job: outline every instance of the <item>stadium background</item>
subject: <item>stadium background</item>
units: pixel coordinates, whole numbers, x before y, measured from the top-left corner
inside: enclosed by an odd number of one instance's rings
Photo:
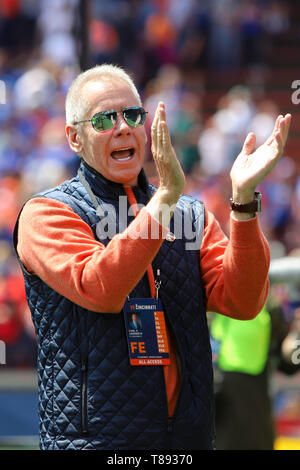
[[[259,144],[269,135],[276,114],[290,112],[293,116],[291,131],[284,156],[276,168],[260,187],[263,197],[262,227],[270,242],[272,259],[300,256],[300,56],[300,5],[292,0],[113,0],[106,2],[91,0],[1,0],[0,5],[0,320],[0,339],[5,348],[0,367],[0,448],[36,448],[38,428],[36,412],[36,345],[34,333],[24,294],[23,279],[12,249],[12,232],[16,217],[23,203],[34,193],[72,176],[77,171],[78,159],[68,148],[64,133],[64,98],[69,84],[78,71],[96,63],[111,62],[124,66],[134,77],[151,120],[157,102],[161,99],[166,103],[168,121],[176,151],[186,173],[186,192],[202,199],[218,218],[224,230],[228,233],[228,203],[230,192],[229,170],[248,130],[255,131]],[[269,384],[273,399],[277,434],[276,449],[300,448],[300,375],[286,377],[274,371]],[[300,286],[281,283],[272,286],[270,294],[283,306],[287,321],[292,322],[295,310],[300,304]],[[149,178],[155,183],[156,175],[148,148],[146,168]]]

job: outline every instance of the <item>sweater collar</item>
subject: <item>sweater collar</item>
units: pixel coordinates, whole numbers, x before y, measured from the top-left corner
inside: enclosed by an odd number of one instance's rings
[[[95,195],[101,197],[105,195],[106,198],[112,199],[116,199],[120,196],[126,195],[126,193],[123,184],[114,182],[109,180],[102,175],[89,165],[81,158],[80,168],[84,175],[84,176],[92,190]],[[144,171],[142,168],[138,176],[138,185],[132,187],[135,194],[137,200],[147,200],[151,197],[151,193],[149,183]]]

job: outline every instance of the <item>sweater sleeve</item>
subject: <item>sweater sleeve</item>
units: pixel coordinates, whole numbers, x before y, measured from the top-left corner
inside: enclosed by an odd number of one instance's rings
[[[28,271],[39,276],[42,280],[59,293],[81,306],[97,312],[105,312],[118,313],[122,308],[127,296],[143,276],[152,260],[158,251],[163,241],[163,230],[144,207],[123,233],[115,235],[106,247],[94,238],[91,228],[68,206],[58,201],[47,198],[34,198],[26,203],[21,213],[19,221],[17,250],[21,260]],[[156,225],[156,238],[144,236]]]
[[[207,211],[207,219],[202,246],[200,252],[200,265],[207,298],[207,310],[223,314],[230,317],[244,320],[254,318],[264,306],[268,292],[269,284],[268,275],[270,260],[269,246],[259,226],[258,216],[246,221],[238,221],[231,217],[230,222],[230,236],[228,240],[212,214]]]

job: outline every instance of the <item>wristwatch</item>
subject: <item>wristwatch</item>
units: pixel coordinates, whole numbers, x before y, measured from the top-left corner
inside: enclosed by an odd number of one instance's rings
[[[254,195],[254,200],[246,204],[243,204],[235,203],[231,197],[230,200],[230,205],[232,210],[235,211],[245,213],[250,213],[261,212],[261,193],[259,192],[255,192]]]

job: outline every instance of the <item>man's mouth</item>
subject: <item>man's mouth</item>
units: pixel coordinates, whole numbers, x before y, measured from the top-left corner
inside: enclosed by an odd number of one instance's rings
[[[120,162],[124,162],[130,160],[134,154],[135,151],[134,148],[123,148],[113,151],[111,154],[112,158]]]

